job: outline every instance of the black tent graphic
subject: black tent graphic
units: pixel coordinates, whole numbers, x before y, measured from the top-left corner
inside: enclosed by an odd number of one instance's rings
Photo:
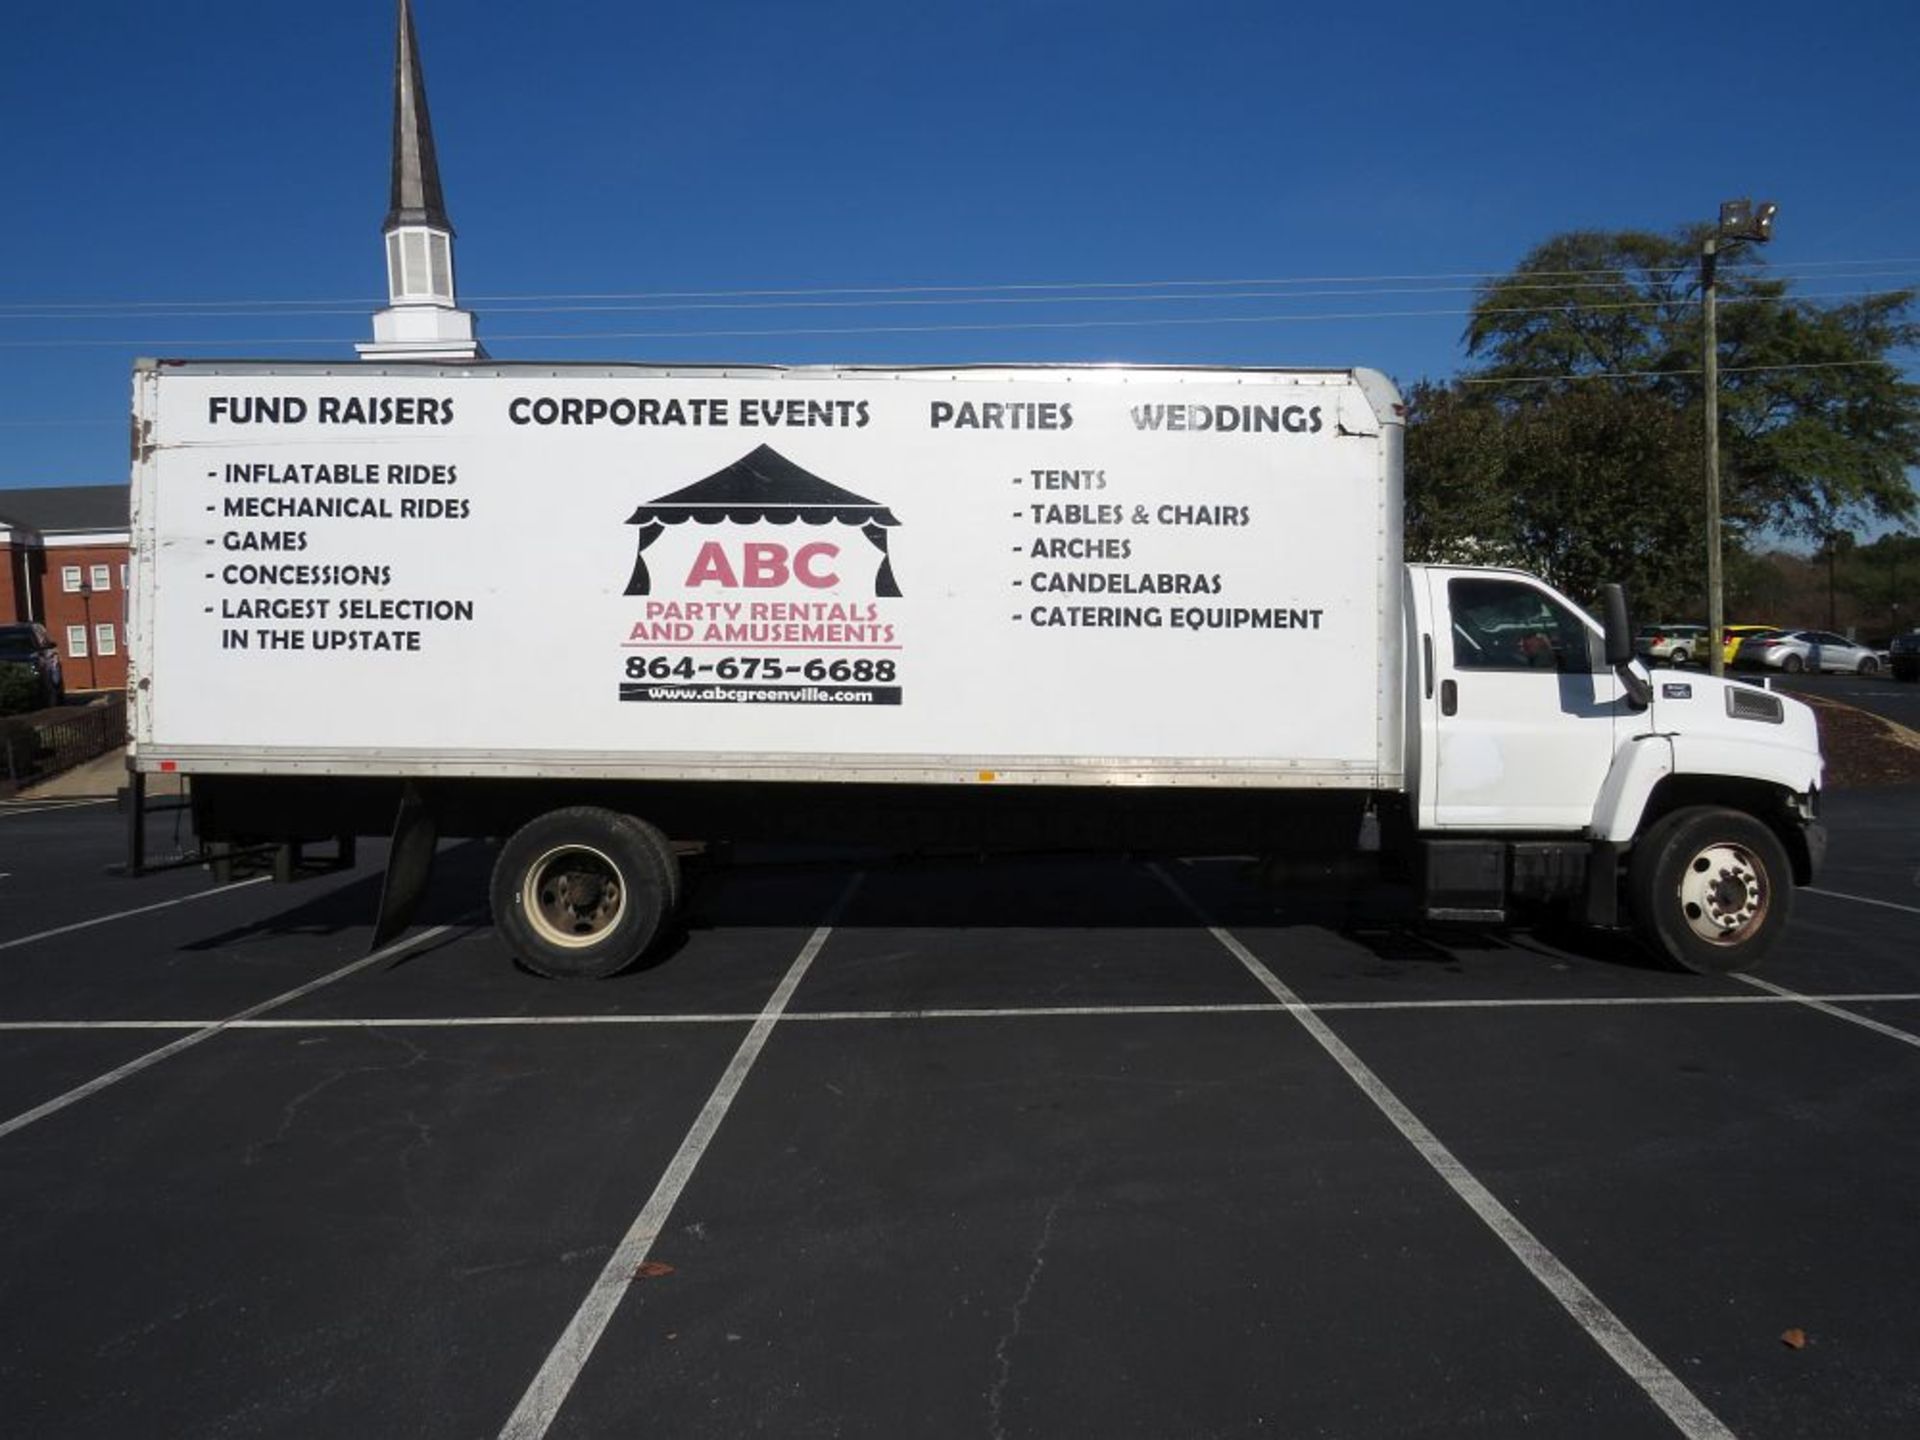
[[[874,593],[890,598],[901,595],[891,568],[886,530],[900,523],[888,508],[833,485],[763,444],[727,467],[684,488],[639,506],[626,523],[640,527],[635,565],[625,595],[649,595],[652,586],[644,554],[668,527],[691,521],[702,525],[767,523],[785,525],[797,522],[815,526],[837,523],[857,526],[880,553]]]

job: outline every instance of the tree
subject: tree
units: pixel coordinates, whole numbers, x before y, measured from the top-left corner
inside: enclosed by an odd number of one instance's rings
[[[1410,558],[1436,563],[1512,565],[1524,564],[1514,513],[1518,498],[1504,476],[1509,446],[1505,416],[1460,387],[1420,382],[1407,392],[1405,527],[1406,549]]]
[[[1681,238],[1636,231],[1604,232],[1581,231],[1555,236],[1526,255],[1512,273],[1481,288],[1464,337],[1467,354],[1482,359],[1478,379],[1520,381],[1509,393],[1517,398],[1547,399],[1578,382],[1605,381],[1616,391],[1650,386],[1669,394],[1679,382],[1674,373],[1699,362],[1697,343],[1690,362],[1680,351],[1697,296],[1693,269],[1698,245],[1689,250]],[[1730,291],[1743,282],[1735,277],[1723,288]]]
[[[1885,638],[1920,624],[1920,534],[1891,532],[1840,557],[1839,589],[1855,603],[1862,633]]]
[[[1912,289],[1837,300],[1794,299],[1785,281],[1769,278],[1757,250],[1723,260],[1718,278],[1724,512],[1735,534],[1761,527],[1815,541],[1868,520],[1898,521],[1920,510],[1905,470],[1920,463],[1920,387],[1904,380],[1890,353],[1920,343]],[[1479,295],[1465,335],[1467,353],[1483,362],[1470,376],[1496,390],[1509,410],[1551,406],[1567,393],[1594,387],[1659,396],[1677,409],[1697,411],[1702,402],[1702,317],[1698,259],[1705,227],[1668,234],[1578,231],[1549,239]]]
[[[1697,484],[1697,438],[1679,413],[1656,396],[1601,387],[1567,393],[1552,403],[1510,410],[1463,386],[1415,386],[1409,397],[1407,543],[1411,557],[1440,562],[1513,565],[1539,574],[1578,599],[1591,600],[1610,579],[1626,582],[1640,612],[1682,618],[1698,609],[1699,556],[1705,544]]]
[[[1408,549],[1415,558],[1525,565],[1582,597],[1608,578],[1628,581],[1640,612],[1678,619],[1704,616],[1702,316],[1696,232],[1574,232],[1549,239],[1480,293],[1463,339],[1474,366],[1451,385],[1416,385],[1410,394],[1407,445]],[[1889,355],[1920,340],[1912,290],[1836,301],[1796,298],[1751,255],[1719,271],[1723,508],[1731,550],[1764,532],[1821,541],[1864,520],[1897,521],[1920,511],[1906,468],[1920,464],[1920,388],[1904,380]]]
[[[1863,545],[1842,544],[1830,552],[1823,549],[1807,554],[1772,551],[1743,557],[1729,571],[1729,595],[1736,613],[1745,621],[1777,624],[1790,628],[1833,628],[1879,644],[1914,625],[1920,613],[1920,535],[1893,533]],[[1833,621],[1827,621],[1831,602]]]

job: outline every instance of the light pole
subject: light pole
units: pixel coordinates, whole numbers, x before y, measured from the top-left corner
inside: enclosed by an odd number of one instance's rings
[[[1716,677],[1724,673],[1724,592],[1722,562],[1718,419],[1718,375],[1715,292],[1715,272],[1719,243],[1764,242],[1770,240],[1777,205],[1767,200],[1756,206],[1749,198],[1722,202],[1716,230],[1703,241],[1701,259],[1705,425],[1706,518],[1708,561],[1709,672]]]
[[[83,606],[83,617],[85,625],[89,676],[89,690],[98,690],[95,654],[97,647],[91,616],[91,600],[94,592],[88,579],[83,579],[80,590]]]
[[[1837,631],[1836,586],[1838,553],[1853,549],[1853,537],[1850,531],[1830,530],[1826,536],[1826,551],[1828,563],[1828,587],[1827,630]]]

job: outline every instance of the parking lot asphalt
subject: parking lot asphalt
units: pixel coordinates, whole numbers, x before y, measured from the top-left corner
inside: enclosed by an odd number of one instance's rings
[[[1553,930],[1414,930],[1376,892],[1280,878],[1238,859],[765,857],[695,876],[685,931],[646,969],[600,983],[546,982],[514,967],[478,911],[492,850],[447,846],[423,916],[399,945],[367,957],[380,847],[359,870],[216,890],[199,870],[112,879],[122,825],[110,806],[0,810],[0,1414],[18,1435],[831,1436],[1909,1436],[1920,1432],[1916,1106],[1920,1094],[1920,793],[1887,789],[1830,796],[1831,860],[1768,966],[1754,978],[1676,975],[1619,941]]]
[[[1873,676],[1830,674],[1771,675],[1773,686],[1788,693],[1821,696],[1860,708],[1913,729],[1920,730],[1920,685],[1899,682],[1884,672]],[[1751,676],[1759,672],[1731,672]]]

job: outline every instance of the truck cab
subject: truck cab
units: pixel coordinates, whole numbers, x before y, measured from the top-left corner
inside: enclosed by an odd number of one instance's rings
[[[1616,634],[1542,581],[1516,570],[1409,565],[1403,606],[1407,622],[1406,787],[1429,914],[1438,918],[1491,918],[1526,900],[1571,900],[1583,920],[1607,926],[1629,917],[1650,943],[1690,969],[1723,972],[1756,962],[1784,926],[1794,881],[1809,881],[1824,843],[1816,819],[1822,763],[1813,712],[1799,701],[1744,683],[1702,675],[1652,677],[1634,657],[1622,605]]]

